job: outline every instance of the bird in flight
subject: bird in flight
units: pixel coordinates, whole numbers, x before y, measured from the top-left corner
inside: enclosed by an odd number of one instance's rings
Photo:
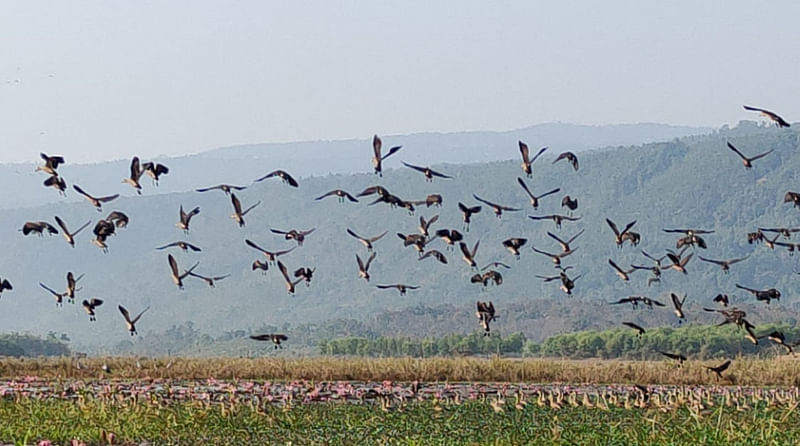
[[[253,181],[256,182],[260,182],[265,180],[276,176],[280,178],[285,183],[292,187],[300,187],[298,183],[290,174],[283,170],[275,170]]]
[[[382,177],[382,162],[387,158],[398,151],[403,147],[401,146],[397,146],[391,147],[385,155],[382,155],[382,140],[377,134],[373,136],[373,156],[372,161],[374,168],[374,173]]]
[[[424,174],[427,182],[432,182],[434,177],[446,179],[452,179],[452,177],[436,171],[428,167],[418,166],[414,165],[404,162],[401,163],[409,168],[413,169],[420,172]]]
[[[529,179],[533,176],[532,165],[533,162],[549,148],[543,146],[536,155],[531,159],[529,156],[529,148],[527,144],[521,141],[518,141],[519,148],[522,158],[522,162],[521,167]]]
[[[764,157],[774,151],[774,148],[768,151],[752,157],[747,157],[740,152],[735,146],[728,142],[727,144],[729,148],[737,154],[742,160],[744,167],[749,170],[753,167],[752,162],[759,159]]]
[[[131,319],[129,313],[127,309],[121,305],[118,305],[118,308],[124,319],[128,330],[131,336],[137,335],[137,331],[135,325],[139,320],[144,313],[149,310],[150,306],[147,306],[142,312],[138,314],[135,318]]]
[[[743,105],[743,108],[748,111],[753,111],[761,113],[764,116],[771,120],[779,127],[790,127],[790,124],[781,117],[775,113],[771,111],[765,109]]]

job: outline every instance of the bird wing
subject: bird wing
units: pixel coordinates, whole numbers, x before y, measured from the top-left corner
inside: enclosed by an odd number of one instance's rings
[[[217,186],[208,187],[204,188],[196,189],[196,192],[205,192],[217,189],[222,189],[223,186],[221,185],[215,185]],[[241,189],[236,189],[239,190]]]
[[[70,234],[66,225],[61,219],[59,216],[55,216],[54,218],[59,227],[65,232],[63,233]]]
[[[288,182],[290,186],[295,187],[295,188],[299,186],[299,184],[291,175],[284,171],[283,172],[282,170],[284,179]]]
[[[242,215],[241,204],[239,200],[234,193],[231,193],[231,200],[236,214],[241,215]]]
[[[636,220],[634,220],[626,225],[625,229],[621,232],[621,234],[625,234],[626,233],[636,224]]]
[[[521,141],[518,141],[519,148],[523,161],[526,165],[530,163],[529,154],[529,148],[527,144]]]
[[[140,164],[140,161],[138,157],[134,156],[132,159],[130,167],[130,178],[134,180],[138,180],[141,175],[142,172]]]
[[[356,254],[357,263],[360,271],[366,271],[364,264],[361,258]]]
[[[480,240],[477,240],[473,248],[471,253],[471,257],[474,258],[476,256],[477,252],[480,242]]]
[[[93,197],[87,193],[81,188],[78,185],[74,184],[73,185],[73,189],[80,194],[90,199],[94,199],[94,197]]]
[[[291,279],[289,275],[286,267],[282,262],[278,261],[277,263],[280,270],[285,279],[285,281],[291,283]]]
[[[460,242],[459,245],[459,247],[464,256],[468,258],[471,258],[471,254],[467,246],[464,242]]]
[[[365,271],[369,271],[368,270],[372,262],[375,258],[376,257],[376,253],[374,251],[371,256],[368,259],[365,265]]]
[[[279,170],[275,170],[275,171],[270,172],[263,176],[253,181],[256,182],[260,182],[267,179],[275,176],[278,175]]]
[[[337,193],[341,190],[336,189],[334,190],[332,190],[314,199],[317,200],[321,200],[332,195],[338,194]]]
[[[275,257],[276,257],[287,254],[291,252],[295,249],[296,249],[296,246],[289,249],[281,251],[278,251],[274,253]]]
[[[474,194],[473,193],[473,197],[477,200],[488,205],[492,207],[498,207],[498,205],[490,202],[481,198]]]
[[[142,315],[150,309],[150,306],[148,306],[138,314],[131,322],[133,324],[135,324],[142,316]]]
[[[420,172],[423,172],[423,174],[426,170],[426,168],[410,164],[403,161],[402,164],[405,166]]]
[[[752,157],[748,160],[753,161],[762,158],[771,153],[775,150],[773,149],[772,149],[768,151]]]
[[[401,146],[393,146],[395,147],[391,147],[386,154],[381,157],[381,160],[384,160],[390,156],[395,153],[403,147]]]
[[[250,338],[254,340],[261,341],[268,341],[272,339],[272,335],[270,334],[262,334],[260,335],[251,335]]]
[[[608,262],[613,268],[621,274],[626,274],[613,260],[609,259]]]
[[[39,285],[46,290],[52,294],[57,297],[61,297],[64,295],[62,294],[57,292],[52,289],[46,285],[40,282]]]
[[[557,189],[554,189],[545,193],[544,193],[538,197],[540,199],[545,197],[559,192],[560,190],[560,188],[555,188]]]
[[[747,160],[747,157],[746,157],[734,146],[729,142],[727,144],[728,147],[744,160]]]
[[[77,235],[91,224],[91,221],[87,221],[85,224],[80,227],[74,232],[70,235],[74,236],[72,237],[77,236]],[[66,233],[66,228],[65,231]]]
[[[453,177],[448,175],[447,175],[429,168],[430,169],[428,169],[431,175],[434,176],[441,178],[447,179],[451,179]]]
[[[517,180],[520,185],[531,198],[536,198],[529,189],[522,179],[523,178],[518,177]]]
[[[722,261],[712,259],[708,259],[701,256],[698,256],[700,260],[710,263],[719,264],[717,265],[722,265],[725,263]]]
[[[727,262],[729,266],[730,265],[746,260],[748,257],[749,259],[749,255],[747,256],[730,260]]]
[[[607,217],[606,220],[607,224],[611,227],[612,231],[614,232],[617,237],[618,235],[619,237],[620,233],[615,223],[609,219]]]
[[[243,216],[250,212],[250,211],[262,203],[260,199],[259,201],[249,207],[242,212],[241,215]]]
[[[374,134],[373,139],[373,148],[374,156],[376,160],[381,160],[381,152],[382,142],[381,138]]]
[[[280,230],[272,228],[271,227],[270,231],[276,234],[280,234],[283,235],[289,234],[287,233],[289,232]]]
[[[531,160],[530,162],[532,163],[548,149],[548,147],[542,147],[538,152]]]
[[[121,305],[118,305],[118,308],[120,312],[123,316],[126,322],[128,323],[132,323],[130,318],[129,313],[127,309]]]
[[[168,256],[168,262],[173,276],[178,277],[179,275],[178,266],[176,261],[174,257],[170,254]]]

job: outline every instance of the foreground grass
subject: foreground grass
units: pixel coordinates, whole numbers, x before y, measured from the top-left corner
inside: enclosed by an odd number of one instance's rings
[[[721,405],[697,413],[683,407],[670,412],[617,408],[608,410],[577,408],[549,409],[530,404],[517,410],[511,401],[496,410],[489,401],[471,401],[459,405],[433,402],[415,403],[385,411],[375,404],[321,404],[299,405],[288,408],[242,404],[237,406],[191,403],[162,405],[148,403],[43,401],[22,400],[0,400],[0,441],[22,444],[48,439],[57,444],[68,444],[73,438],[91,444],[99,444],[101,432],[114,432],[116,444],[137,444],[146,440],[156,444],[405,444],[651,444],[792,444],[800,435],[800,414],[792,407],[767,410],[764,406],[743,412]]]
[[[718,365],[721,361],[689,361],[682,368],[669,361],[630,361],[522,359],[438,358],[423,359],[405,358],[372,359],[356,358],[329,358],[325,357],[302,359],[260,358],[118,358],[79,359],[66,358],[26,359],[0,359],[0,378],[12,379],[24,376],[61,379],[88,379],[104,375],[100,368],[105,364],[111,367],[111,376],[118,378],[148,378],[203,379],[210,377],[221,379],[250,379],[335,381],[342,380],[369,381],[458,381],[608,384],[672,384],[677,385],[718,384],[714,375],[706,370],[705,366]],[[800,368],[794,359],[761,359],[735,358],[721,384],[757,386],[800,386]]]

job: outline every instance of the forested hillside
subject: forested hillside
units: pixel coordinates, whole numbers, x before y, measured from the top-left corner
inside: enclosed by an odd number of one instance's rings
[[[507,334],[518,332],[537,342],[557,333],[616,327],[624,319],[646,326],[675,325],[677,320],[668,308],[634,311],[628,306],[610,306],[606,303],[631,295],[647,295],[669,304],[669,292],[688,295],[686,312],[689,322],[710,322],[716,318],[699,310],[718,293],[732,294],[733,304],[746,309],[753,324],[788,320],[797,315],[796,259],[783,250],[748,244],[746,234],[759,227],[796,226],[800,210],[782,202],[786,191],[799,189],[800,154],[798,132],[744,123],[735,128],[667,142],[580,153],[580,170],[576,172],[565,162],[551,164],[557,154],[550,150],[534,163],[534,179],[526,180],[536,194],[560,186],[561,192],[544,200],[534,211],[516,179],[523,176],[515,144],[508,147],[510,161],[463,165],[439,164],[433,167],[454,177],[427,183],[419,172],[397,167],[401,160],[417,163],[418,154],[435,148],[406,146],[388,162],[383,179],[370,173],[301,178],[299,189],[290,188],[274,178],[237,193],[245,207],[262,199],[262,204],[245,217],[248,226],[240,228],[229,217],[233,212],[229,198],[219,191],[119,198],[98,213],[86,202],[7,210],[0,217],[0,229],[5,253],[0,259],[0,276],[11,279],[16,289],[2,293],[0,323],[4,331],[66,332],[78,348],[107,353],[122,342],[145,342],[129,336],[116,306],[121,303],[133,313],[152,306],[137,325],[142,338],[193,321],[193,330],[214,337],[239,330],[250,332],[269,325],[280,329],[327,327],[339,333],[320,332],[320,336],[381,335],[442,336],[452,332],[469,333],[480,329],[474,314],[475,300],[493,300],[499,316],[491,329]],[[463,229],[457,203],[478,204],[471,194],[523,210],[496,218],[485,206],[464,235],[469,246],[480,240],[477,261],[481,266],[496,260],[508,263],[503,284],[484,289],[468,280],[474,271],[438,239],[429,245],[449,257],[447,266],[430,259],[423,261],[394,234],[417,232],[418,216],[441,215],[432,228]],[[649,272],[637,271],[629,282],[620,281],[606,262],[612,257],[618,265],[647,264],[639,249],[660,255],[675,245],[676,236],[660,230],[672,227],[691,227],[713,230],[702,256],[723,259],[750,255],[727,274],[695,257],[687,266],[688,274],[665,270],[660,284],[648,285]],[[24,237],[17,231],[26,220],[52,220],[57,213],[73,228],[113,210],[125,211],[131,218],[130,225],[111,238],[107,255],[91,244],[89,231],[78,236],[76,248],[70,248],[60,236]],[[252,261],[264,257],[243,243],[247,238],[272,251],[296,245],[269,232],[269,228],[316,229],[297,250],[282,258],[291,271],[303,265],[317,268],[310,286],[298,285],[296,295],[288,295],[279,272],[273,266],[265,275],[250,270]],[[418,200],[433,192],[444,196],[444,207],[418,208],[415,214],[383,204],[368,205],[372,197],[341,205],[334,197],[319,202],[312,199],[336,187],[355,193],[379,183],[403,199]],[[550,259],[533,252],[531,246],[556,253],[560,247],[545,234],[548,230],[567,238],[581,230],[586,232],[572,244],[580,249],[564,261],[571,276],[581,275],[571,298],[558,290],[558,282],[544,283],[534,275],[557,275]],[[184,291],[171,283],[166,253],[153,248],[183,238],[203,248],[201,253],[172,252],[183,269],[199,260],[198,273],[210,275],[232,274],[213,288],[198,280],[187,279]],[[98,309],[97,322],[90,323],[79,304],[56,308],[53,298],[37,285],[40,281],[61,291],[67,270],[86,274],[78,298],[101,297],[106,303]],[[389,234],[377,243],[370,283],[358,278],[355,254],[367,258],[365,247],[345,233],[348,227],[363,235]],[[562,213],[561,196],[579,197],[578,222],[565,222],[559,231],[550,221],[534,222],[526,216]],[[605,217],[622,225],[635,219],[642,244],[618,249]],[[784,296],[768,306],[735,289],[736,282],[757,288],[778,288]],[[726,146],[728,140],[749,155],[775,149],[748,171]],[[201,206],[187,236],[175,227],[181,203],[186,208]],[[510,237],[529,238],[518,261],[499,242]],[[373,285],[393,283],[420,285],[401,298],[395,290],[379,290]],[[94,185],[97,194],[116,192],[125,184]],[[210,185],[202,172],[174,173],[193,176],[197,187]],[[232,176],[228,183],[246,183],[253,178]],[[263,173],[283,166],[263,163]],[[528,141],[534,149],[548,142]]]

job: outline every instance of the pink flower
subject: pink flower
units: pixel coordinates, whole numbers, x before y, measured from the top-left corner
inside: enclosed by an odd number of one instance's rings
[[[52,446],[52,445],[51,441],[47,440],[40,440],[37,444],[37,446]]]

